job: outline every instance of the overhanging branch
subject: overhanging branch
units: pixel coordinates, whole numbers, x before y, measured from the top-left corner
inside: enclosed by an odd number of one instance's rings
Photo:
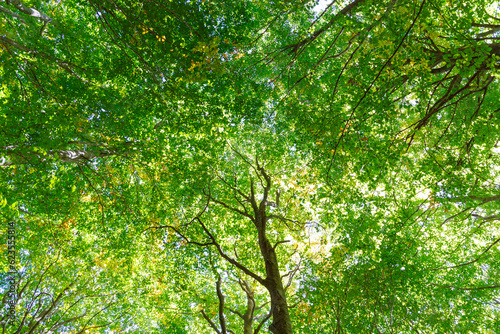
[[[45,14],[33,8],[26,6],[19,0],[10,0],[10,3],[20,11],[28,15],[39,19],[47,23],[52,21],[52,18],[51,18]]]
[[[244,273],[253,278],[257,281],[264,286],[266,286],[266,283],[264,279],[250,270],[245,266],[237,261],[228,256],[222,249],[221,245],[218,243],[213,235],[207,228],[203,223],[199,217],[196,217],[196,218],[203,229],[212,241],[211,245],[212,244],[215,245],[217,250],[222,257],[227,261],[232,264],[236,267],[244,272]]]

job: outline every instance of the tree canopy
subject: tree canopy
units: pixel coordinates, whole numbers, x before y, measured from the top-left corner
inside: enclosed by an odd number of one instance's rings
[[[0,207],[2,240],[7,240],[9,222],[16,223],[16,299],[14,317],[9,318],[9,265],[7,243],[1,242],[0,273],[0,326],[3,333],[275,333],[500,333],[500,85],[500,5],[497,1],[416,0],[295,0],[139,0],[6,0],[0,4]]]

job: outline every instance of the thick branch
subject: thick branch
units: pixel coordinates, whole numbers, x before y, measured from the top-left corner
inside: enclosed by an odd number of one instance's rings
[[[474,27],[478,27],[491,28],[495,29],[496,28],[500,28],[500,25],[492,24],[484,24],[472,23],[471,25]]]
[[[233,259],[226,254],[225,254],[220,245],[212,234],[206,227],[203,223],[200,218],[196,217],[196,218],[202,227],[205,232],[209,237],[212,241],[212,244],[216,246],[217,250],[222,257],[227,261],[235,266],[249,276],[253,278],[263,285],[265,286],[265,280],[261,277],[253,272],[243,265],[237,261]]]
[[[217,295],[219,300],[219,320],[222,334],[226,334],[227,332],[225,319],[224,314],[224,305],[225,301],[223,300],[225,299],[221,289],[221,277],[219,276],[217,281],[216,284]]]
[[[498,215],[492,215],[484,217],[476,214],[472,214],[472,216],[478,219],[480,219],[484,221],[489,221],[500,220],[500,216]]]
[[[52,18],[51,18],[45,14],[37,10],[30,7],[25,6],[20,0],[10,0],[10,3],[20,11],[24,13],[33,17],[38,18],[47,23],[52,21]]]
[[[8,9],[1,6],[0,7],[0,12],[1,12],[5,14],[9,15],[19,20],[23,23],[26,24],[26,21],[19,15],[13,12]]]
[[[453,198],[447,199],[451,202],[463,202],[468,199],[480,202],[479,206],[480,206],[487,203],[500,200],[500,195],[496,195],[484,197],[481,197],[473,195],[468,195],[470,196],[466,196]]]
[[[276,242],[274,246],[273,245],[273,250],[275,250],[278,245],[281,244],[290,242],[290,240],[284,240]]]
[[[481,201],[481,204],[483,204],[494,201],[500,200],[500,195],[494,195],[496,196],[482,197],[472,196],[468,196],[468,198],[478,201]]]
[[[36,51],[34,51],[23,45],[9,38],[2,36],[0,36],[0,43],[1,43],[5,46],[9,45],[14,47],[25,52],[32,53],[36,53]]]
[[[247,297],[247,308],[245,313],[242,317],[244,321],[244,334],[251,334],[253,325],[255,306],[256,305],[253,292],[247,281],[239,279],[238,284],[239,282],[240,286],[245,293]]]
[[[105,148],[99,150],[97,149],[87,151],[85,150],[50,150],[43,155],[35,152],[22,152],[10,149],[7,150],[5,156],[0,157],[0,166],[5,166],[21,164],[46,162],[50,158],[57,157],[61,162],[68,163],[76,163],[90,161],[94,159],[118,155],[125,156],[129,155],[129,151],[117,148],[103,149]],[[125,143],[126,145],[130,143]]]

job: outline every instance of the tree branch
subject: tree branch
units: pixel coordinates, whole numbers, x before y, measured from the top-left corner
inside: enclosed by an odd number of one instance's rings
[[[220,274],[216,283],[217,296],[219,300],[219,320],[221,328],[221,332],[222,334],[226,334],[227,332],[225,319],[224,314],[224,296],[221,289],[221,279]]]
[[[19,15],[13,12],[8,9],[1,6],[0,7],[0,12],[1,12],[5,14],[9,15],[21,21],[22,23],[27,24],[27,22]]]
[[[341,16],[347,15],[358,6],[366,0],[356,0],[351,3],[345,7],[334,16],[326,25],[312,33],[310,36],[297,43],[284,46],[281,50],[284,51],[290,49],[290,54],[297,55],[300,49],[306,45],[310,43],[316,39],[325,32],[330,29]]]
[[[498,215],[492,215],[485,217],[475,214],[470,215],[476,218],[485,221],[489,221],[500,220],[500,216]]]
[[[246,212],[242,211],[227,204],[214,198],[213,197],[210,192],[208,193],[207,193],[204,191],[203,191],[205,195],[211,201],[218,204],[223,206],[231,211],[235,212],[250,219],[253,223],[254,222],[254,218],[249,214]]]
[[[435,286],[442,288],[451,288],[461,290],[473,291],[474,290],[493,289],[500,289],[500,285],[487,286],[477,287],[468,287],[462,288],[464,287],[458,287],[450,285],[442,285],[431,283],[429,284]]]
[[[273,250],[275,250],[278,245],[281,244],[290,242],[290,240],[284,240],[276,242],[274,246],[273,245]]]
[[[500,238],[498,238],[490,245],[475,259],[471,261],[448,267],[444,267],[433,269],[434,270],[451,269],[455,268],[469,265],[477,262],[482,259],[484,254],[488,252],[492,247],[500,241]]]
[[[217,334],[222,334],[217,327],[206,314],[203,309],[200,312],[205,320],[209,323],[210,327],[211,327],[215,330]]]
[[[254,334],[258,334],[258,333],[262,327],[265,323],[267,321],[268,321],[272,314],[272,313],[271,309],[269,312],[262,320],[254,331]]]
[[[254,273],[242,264],[228,256],[229,255],[225,254],[220,245],[212,234],[203,223],[199,217],[194,218],[197,219],[200,224],[205,232],[209,237],[212,241],[211,245],[212,244],[216,246],[217,250],[222,257],[227,261],[235,266],[249,276],[253,278],[264,286],[266,286],[265,281],[263,278],[258,275]]]
[[[52,18],[51,18],[45,14],[37,10],[30,7],[25,6],[20,0],[10,0],[10,3],[20,11],[24,13],[33,17],[38,18],[47,23],[52,21]]]

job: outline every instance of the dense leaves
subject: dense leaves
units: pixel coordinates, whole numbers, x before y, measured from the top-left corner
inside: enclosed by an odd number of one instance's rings
[[[500,186],[499,111],[500,30],[499,5],[494,1],[406,0],[303,1],[145,0],[61,1],[11,0],[0,3],[0,197],[2,236],[6,239],[8,222],[15,222],[18,280],[15,318],[8,322],[8,256],[0,258],[1,325],[4,333],[394,333],[499,333],[500,246],[499,221]]]

